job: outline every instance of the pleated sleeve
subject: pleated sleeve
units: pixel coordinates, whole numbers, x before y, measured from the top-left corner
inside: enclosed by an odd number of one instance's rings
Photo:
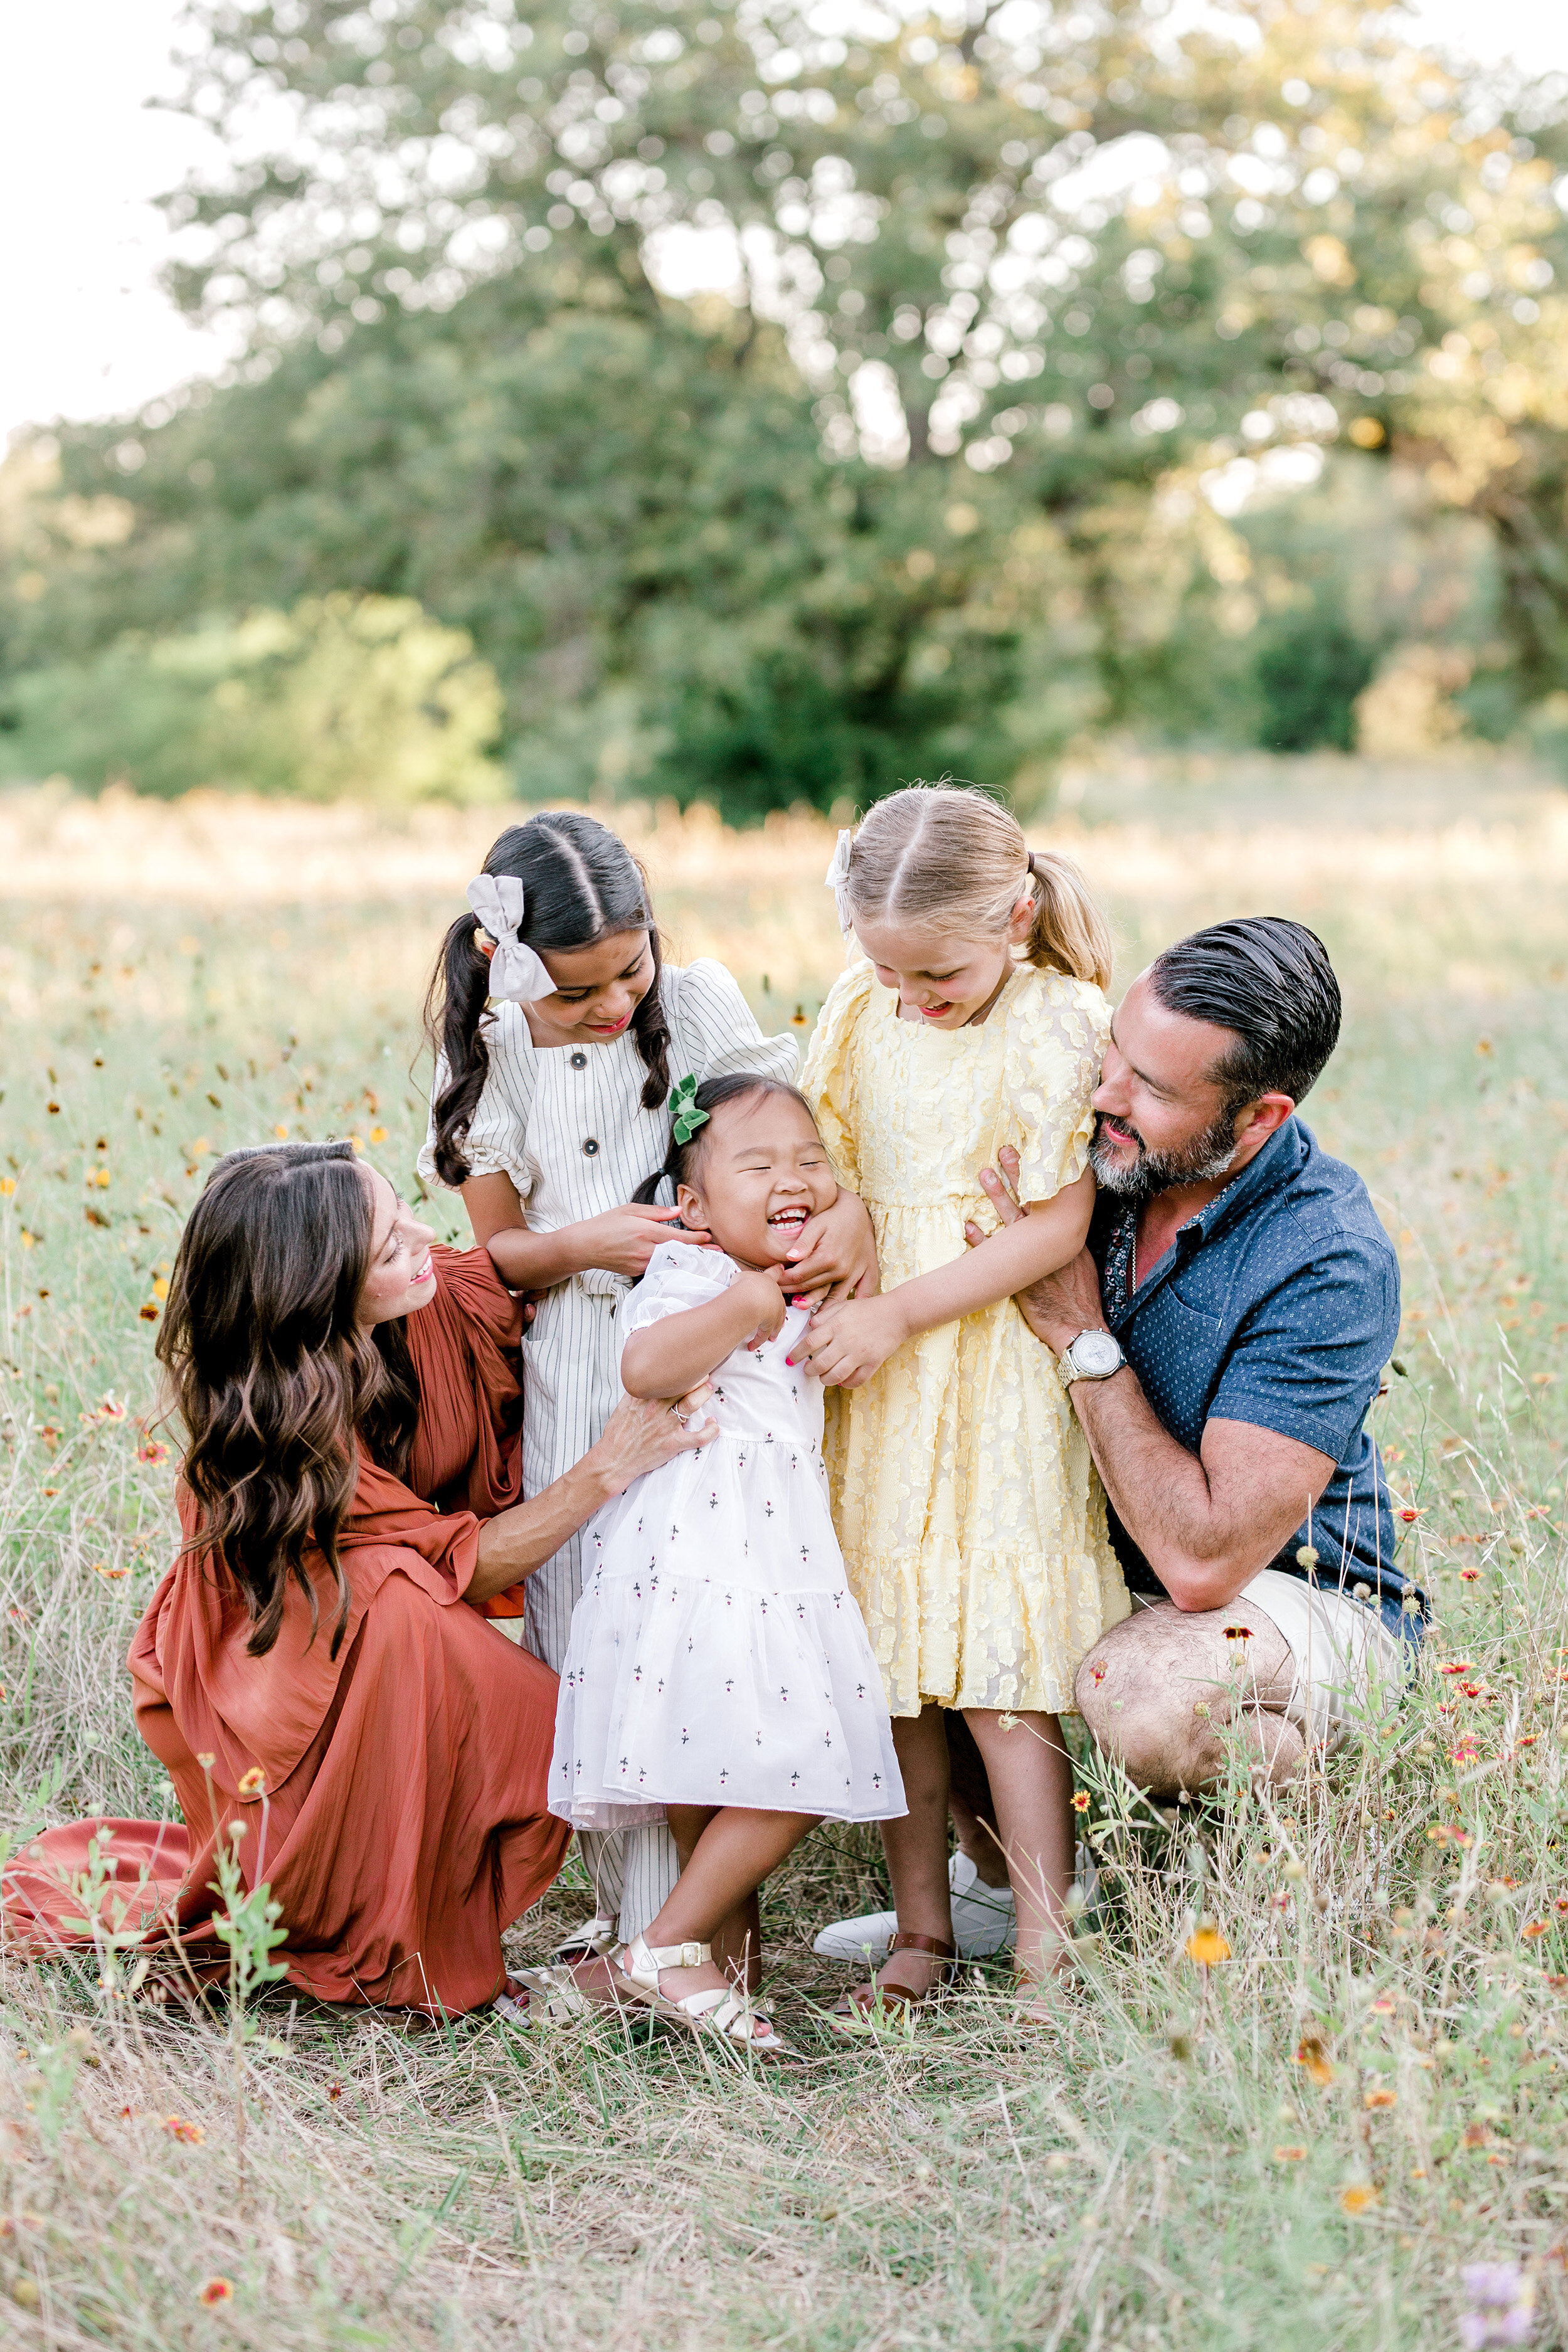
[[[1015,994],[1008,1010],[1004,1069],[1004,1106],[995,1149],[1010,1144],[1019,1153],[1019,1198],[1025,1202],[1047,1202],[1084,1172],[1094,1127],[1089,1099],[1097,1086],[1110,1024],[1110,1005],[1098,987],[1056,973],[1036,971]]]
[[[767,1037],[762,1032],[731,973],[716,960],[702,958],[685,967],[665,969],[662,982],[667,1018],[671,1033],[671,1084],[689,1073],[701,1081],[740,1071],[756,1072],[787,1084],[795,1084],[799,1055],[795,1039],[787,1034]]]
[[[471,1177],[507,1174],[521,1202],[527,1203],[539,1174],[528,1154],[528,1132],[534,1090],[535,1053],[523,1008],[509,1002],[491,1004],[485,1017],[484,1032],[490,1064],[464,1149]],[[422,1181],[432,1190],[444,1185],[436,1167],[434,1105],[448,1081],[445,1057],[437,1059],[432,1091],[432,1108],[426,1141],[416,1164]]]
[[[857,1136],[859,1108],[857,1098],[857,1047],[858,1034],[876,982],[870,962],[861,961],[838,978],[822,1009],[809,1049],[802,1085],[841,1183],[858,1192],[861,1180]]]

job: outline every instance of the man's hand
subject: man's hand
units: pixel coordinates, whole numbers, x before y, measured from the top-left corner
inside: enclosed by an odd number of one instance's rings
[[[826,1385],[854,1388],[863,1385],[909,1336],[892,1297],[877,1297],[867,1300],[848,1300],[818,1311],[797,1341],[788,1362],[805,1367]]]
[[[878,1261],[869,1215],[858,1196],[842,1186],[830,1207],[806,1223],[777,1276],[790,1299],[813,1307],[836,1304],[851,1297],[871,1297],[880,1290]]]
[[[1068,1265],[1043,1277],[1017,1295],[1016,1302],[1032,1333],[1058,1355],[1085,1329],[1106,1328],[1098,1269],[1087,1246]],[[1011,1225],[1026,1215],[1016,1198],[1019,1162],[1016,1150],[1005,1146],[998,1155],[1002,1173],[988,1167],[982,1171],[978,1181],[995,1208],[1000,1225]],[[973,1220],[965,1223],[965,1240],[973,1248],[986,1238]]]

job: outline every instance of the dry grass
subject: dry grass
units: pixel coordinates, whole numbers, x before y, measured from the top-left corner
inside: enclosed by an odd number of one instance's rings
[[[818,1833],[769,1893],[783,2014],[812,2065],[778,2081],[610,2024],[521,2037],[483,2020],[419,2038],[272,1997],[245,2067],[242,2184],[233,2053],[223,2025],[169,2022],[98,1991],[97,1970],[0,1961],[0,2340],[21,2345],[334,2347],[921,2347],[1384,2346],[1455,2341],[1465,2261],[1522,2263],[1542,2347],[1564,2335],[1568,1966],[1562,1487],[1568,804],[1524,778],[1458,769],[1381,780],[1328,762],[1285,772],[1098,777],[1054,830],[1111,898],[1127,967],[1192,922],[1259,906],[1307,915],[1329,938],[1348,985],[1348,1037],[1311,1109],[1320,1132],[1365,1171],[1405,1259],[1407,1324],[1380,1425],[1442,1613],[1433,1655],[1476,1670],[1426,1676],[1400,1717],[1278,1802],[1171,1824],[1094,1781],[1106,1897],[1082,1983],[1046,2028],[1020,2021],[1000,1979],[976,1980],[918,2033],[841,2049],[815,2021],[833,1977],[808,1955],[817,1923],[877,1894],[875,1846],[857,1832]],[[171,1467],[144,1454],[156,1283],[209,1155],[270,1131],[359,1133],[394,1171],[409,1170],[423,1109],[408,1072],[427,960],[491,831],[485,817],[426,814],[392,832],[354,810],[64,803],[42,794],[0,803],[0,998],[9,1013],[0,1147],[4,1336],[0,1338],[0,1736],[13,1832],[86,1811],[158,1812],[166,1790],[127,1721],[124,1649],[169,1548]],[[724,954],[766,1017],[812,1014],[837,964],[823,824],[795,818],[746,836],[669,816],[629,824],[679,950]],[[1205,1973],[1184,1949],[1197,1913],[1217,1918],[1232,1957]],[[580,1899],[563,1885],[517,1936],[533,1952]]]

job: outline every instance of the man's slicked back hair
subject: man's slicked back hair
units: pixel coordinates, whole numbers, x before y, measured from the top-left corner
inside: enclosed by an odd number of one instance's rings
[[[1226,920],[1191,934],[1166,950],[1149,969],[1149,983],[1156,1000],[1169,1011],[1234,1032],[1237,1043],[1216,1064],[1211,1075],[1236,1109],[1267,1093],[1283,1093],[1298,1103],[1308,1094],[1337,1045],[1342,1011],[1339,985],[1326,950],[1315,933],[1300,923],[1278,916]]]

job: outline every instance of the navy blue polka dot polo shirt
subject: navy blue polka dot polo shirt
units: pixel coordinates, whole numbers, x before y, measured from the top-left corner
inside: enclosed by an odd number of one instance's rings
[[[1359,1174],[1324,1151],[1300,1120],[1291,1117],[1228,1187],[1179,1230],[1174,1244],[1135,1290],[1131,1283],[1135,1212],[1107,1192],[1098,1199],[1089,1244],[1100,1269],[1106,1317],[1163,1425],[1194,1454],[1211,1416],[1278,1431],[1331,1457],[1336,1467],[1307,1525],[1266,1565],[1300,1577],[1296,1552],[1310,1542],[1320,1557],[1313,1580],[1352,1591],[1360,1583],[1392,1631],[1417,1632],[1403,1604],[1406,1591],[1426,1599],[1396,1565],[1391,1506],[1381,1458],[1364,1423],[1398,1336],[1400,1302],[1397,1258]],[[1160,1592],[1159,1580],[1111,1508],[1110,1531],[1131,1590]]]

